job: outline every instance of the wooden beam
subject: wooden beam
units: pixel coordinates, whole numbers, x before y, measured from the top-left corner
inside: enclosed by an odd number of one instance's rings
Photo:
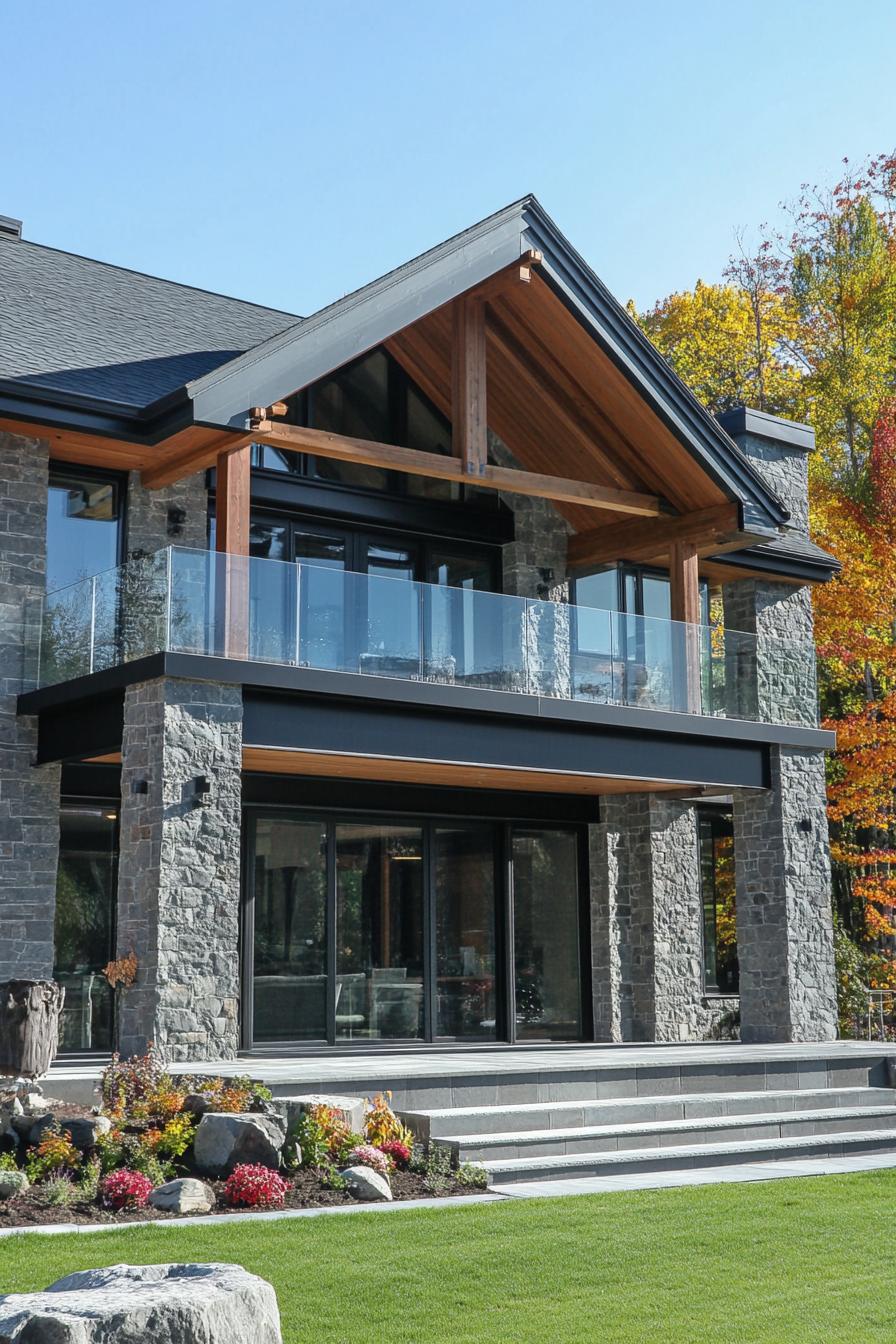
[[[217,473],[216,494],[216,550],[242,556],[249,555],[250,510],[251,443],[240,447],[220,452],[216,460]]]
[[[486,356],[485,305],[483,300],[465,295],[455,300],[453,307],[452,374],[452,447],[454,456],[460,458],[466,475],[478,477],[483,476],[487,461]]]
[[[670,548],[669,564],[671,619],[696,625],[700,623],[699,558],[696,545],[689,541],[674,541]]]
[[[203,469],[216,465],[220,454],[238,449],[253,442],[255,436],[237,431],[216,436],[204,443],[189,448],[143,471],[141,475],[142,484],[148,489],[159,489]]]
[[[738,510],[736,504],[726,504],[672,517],[665,517],[651,521],[627,521],[580,533],[570,538],[568,549],[568,566],[578,568],[595,566],[620,560],[637,561],[666,553],[674,543],[684,541],[705,545],[721,544],[730,537],[734,541],[738,536]]]
[[[458,458],[338,435],[325,431],[270,422],[265,420],[253,426],[251,441],[287,450],[311,453],[318,456],[361,463],[433,478],[461,481],[466,478],[462,461]],[[657,517],[661,512],[661,503],[657,497],[584,482],[485,464],[482,475],[475,478],[475,485],[512,494],[516,493],[645,517]]]

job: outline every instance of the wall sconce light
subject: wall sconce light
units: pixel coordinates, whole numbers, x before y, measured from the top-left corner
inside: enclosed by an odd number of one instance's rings
[[[147,794],[149,790],[149,785],[147,779],[137,779],[132,781],[131,786],[131,792],[136,795]]]
[[[807,834],[811,833],[813,828],[811,820],[808,818],[802,818],[798,823],[798,829],[803,833]]]
[[[209,804],[211,800],[211,783],[208,777],[204,775],[199,775],[193,781],[193,802],[194,806],[205,806]]]
[[[183,533],[186,520],[186,509],[176,506],[170,506],[167,511],[166,531],[169,537],[180,537]]]

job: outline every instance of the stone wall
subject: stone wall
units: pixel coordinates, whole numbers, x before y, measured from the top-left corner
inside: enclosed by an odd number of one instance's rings
[[[138,961],[137,984],[119,996],[119,1048],[124,1055],[140,1051],[153,1039],[166,1059],[173,1061],[233,1058],[238,1048],[242,700],[239,686],[167,679],[129,686],[125,699],[117,941],[119,957],[134,951]],[[204,774],[212,787],[204,802],[198,804],[194,780]]]
[[[593,994],[596,1038],[614,1041],[694,1041],[717,1038],[737,1007],[737,999],[705,995],[703,987],[703,922],[695,807],[655,793],[601,797],[601,823],[590,826]]]
[[[838,1033],[826,813],[824,758],[821,753],[774,747],[771,752],[771,787],[769,791],[745,793],[734,800],[734,840],[742,1031],[744,1041],[813,1041],[833,1039]]]
[[[127,498],[127,552],[129,559],[152,554],[169,545],[205,550],[207,546],[208,526],[208,494],[206,486],[206,473],[202,471],[161,489],[149,490],[142,485],[139,472],[131,472],[128,479]]]
[[[33,766],[37,742],[37,720],[16,717],[16,694],[32,686],[36,667],[22,655],[26,608],[31,622],[26,636],[32,641],[36,635],[37,601],[45,589],[46,557],[46,516],[49,454],[47,441],[0,432],[0,980],[18,977],[46,977],[52,974],[54,955],[53,937],[59,829],[59,766]]]

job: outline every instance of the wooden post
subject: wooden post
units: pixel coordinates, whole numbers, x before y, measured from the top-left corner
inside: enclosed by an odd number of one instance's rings
[[[228,557],[219,563],[216,609],[219,621],[219,636],[216,640],[216,650],[228,657],[245,658],[249,652],[249,571],[251,443],[232,450],[221,452],[217,460],[216,506],[216,550]]]
[[[670,545],[669,560],[671,615],[673,621],[685,623],[673,636],[673,650],[681,649],[683,707],[690,713],[700,713],[702,701],[700,643],[700,619],[699,558],[696,543],[676,540]]]
[[[486,348],[485,319],[485,304],[482,299],[466,295],[455,300],[453,312],[452,387],[452,437],[453,453],[463,461],[465,475],[484,476],[487,459]]]

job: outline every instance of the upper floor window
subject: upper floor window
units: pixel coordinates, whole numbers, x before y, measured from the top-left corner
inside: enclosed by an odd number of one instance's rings
[[[53,466],[49,475],[46,542],[47,590],[52,591],[115,567],[120,560],[123,501],[122,481],[119,477],[76,467]]]
[[[451,426],[385,349],[376,348],[288,399],[288,422],[347,436],[445,455],[451,454]],[[420,476],[412,476],[370,465],[323,458],[257,445],[254,451],[254,466],[371,491],[389,491],[420,498],[448,500],[460,498],[460,486],[455,482]]]

